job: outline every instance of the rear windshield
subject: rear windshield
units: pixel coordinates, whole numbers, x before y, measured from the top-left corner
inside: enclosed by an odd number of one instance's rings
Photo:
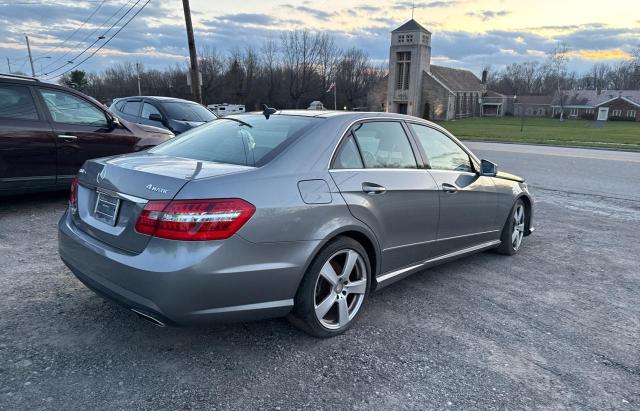
[[[301,117],[274,115],[267,119],[262,115],[240,115],[218,119],[207,124],[193,129],[149,151],[159,154],[205,161],[254,166],[261,166],[265,164],[301,134],[318,119],[311,117]]]
[[[196,103],[180,102],[162,102],[162,106],[167,113],[169,118],[176,120],[183,121],[206,122],[213,120],[217,117],[212,112],[206,108]]]

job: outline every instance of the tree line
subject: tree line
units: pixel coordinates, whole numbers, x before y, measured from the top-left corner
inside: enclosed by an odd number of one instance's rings
[[[609,90],[640,89],[640,48],[633,53],[633,58],[613,64],[601,62],[596,63],[588,70],[581,73],[567,70],[568,48],[561,44],[549,54],[544,62],[528,61],[521,63],[513,63],[500,70],[493,72],[489,69],[488,88],[508,96],[517,95],[554,95],[560,90],[588,89],[593,90]]]
[[[307,30],[295,30],[281,33],[277,39],[265,40],[262,45],[239,48],[223,53],[212,47],[201,48],[199,55],[199,65],[202,76],[204,104],[222,103],[245,104],[248,110],[258,109],[264,104],[278,108],[307,108],[311,101],[321,101],[327,109],[335,107],[332,84],[336,84],[336,108],[381,110],[380,94],[386,92],[387,62],[376,65],[366,52],[357,48],[342,49],[331,34],[314,32]],[[555,95],[561,90],[582,89],[640,89],[640,49],[635,51],[634,58],[613,64],[598,62],[587,71],[580,73],[567,70],[568,52],[566,45],[559,44],[544,61],[530,61],[512,64],[494,72],[489,66],[488,89],[507,95]],[[61,79],[62,83],[81,90],[102,102],[109,103],[114,98],[137,95],[139,74],[141,94],[146,95],[159,95],[189,99],[193,98],[187,80],[189,70],[188,63],[178,64],[162,70],[152,69],[131,62],[114,65],[99,73],[88,73],[78,70],[68,73]]]
[[[202,74],[203,98],[205,104],[222,103],[245,104],[248,110],[258,109],[263,104],[278,108],[307,108],[310,102],[319,100],[328,108],[334,108],[334,95],[332,84],[336,87],[337,107],[351,109],[366,108],[368,92],[386,76],[386,68],[375,66],[366,51],[357,48],[341,49],[332,35],[304,30],[282,32],[278,39],[267,40],[259,47],[249,46],[243,49],[236,48],[227,53],[221,53],[212,47],[203,47],[199,53],[199,67]],[[114,98],[138,95],[138,73],[140,77],[140,86],[142,95],[161,95],[189,99],[193,98],[187,80],[189,70],[187,64],[173,66],[163,70],[151,69],[132,63],[115,64],[100,73],[69,72],[60,82],[81,90],[102,102],[109,102]]]

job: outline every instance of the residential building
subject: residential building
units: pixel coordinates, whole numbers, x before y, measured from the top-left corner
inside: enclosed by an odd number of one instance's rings
[[[602,121],[613,120],[640,121],[640,90],[568,90],[557,93],[553,98],[552,109],[552,117],[559,117],[562,111],[565,118],[577,118]]]

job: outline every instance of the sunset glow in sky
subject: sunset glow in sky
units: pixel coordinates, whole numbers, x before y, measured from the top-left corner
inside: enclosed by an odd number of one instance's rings
[[[560,41],[570,48],[570,68],[583,71],[596,61],[616,62],[630,57],[632,51],[640,46],[640,3],[636,0],[611,0],[605,3],[593,0],[547,0],[525,1],[497,0],[415,1],[414,18],[433,33],[433,62],[478,71],[485,65],[499,68],[509,63],[545,59],[547,53]],[[281,31],[304,28],[331,33],[342,47],[356,46],[365,49],[374,61],[381,62],[388,58],[389,32],[411,17],[411,1],[384,2],[375,0],[363,1],[265,1],[191,0],[197,47],[214,48],[223,53],[235,48],[259,47],[265,39],[277,39]],[[20,1],[0,0],[0,51],[2,71],[7,71],[5,56],[9,58],[13,70],[28,71],[24,33],[29,34],[33,51],[36,56],[36,72],[49,72],[65,65],[96,39],[118,17],[108,20],[117,10],[125,10],[137,4],[129,16],[147,0],[80,0]],[[88,70],[100,70],[116,62],[141,61],[148,67],[160,68],[185,63],[188,57],[181,0],[151,0],[150,4],[106,47],[81,66]],[[82,24],[93,12],[93,18]],[[80,57],[89,55],[95,47]]]

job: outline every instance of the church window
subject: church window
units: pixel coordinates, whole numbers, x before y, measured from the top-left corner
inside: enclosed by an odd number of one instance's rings
[[[396,89],[408,90],[409,88],[410,65],[411,59],[411,52],[399,52],[395,54],[397,59],[396,82]]]
[[[412,34],[408,34],[407,36],[406,34],[406,42],[408,43],[412,43],[413,41],[413,36]]]
[[[398,35],[398,43],[404,43],[405,41],[405,35],[400,34],[402,35]]]

